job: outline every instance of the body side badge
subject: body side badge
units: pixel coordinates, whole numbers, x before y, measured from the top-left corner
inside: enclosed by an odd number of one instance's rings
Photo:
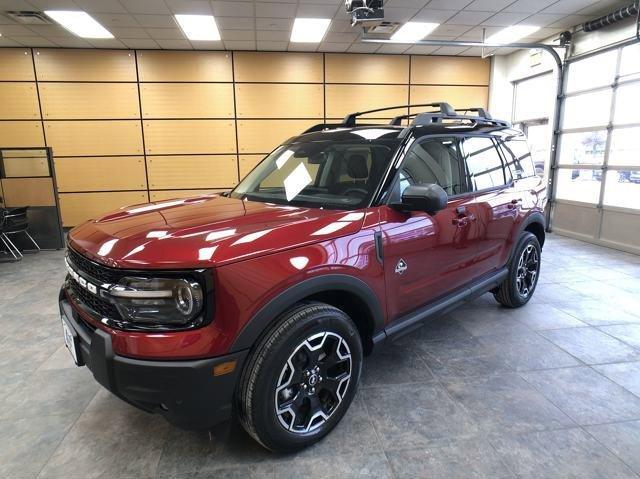
[[[406,262],[401,258],[398,262],[395,268],[395,273],[402,275],[407,269],[408,267]]]

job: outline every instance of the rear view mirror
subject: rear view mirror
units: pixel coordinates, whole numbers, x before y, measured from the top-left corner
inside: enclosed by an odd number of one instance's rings
[[[401,203],[394,205],[405,211],[423,211],[432,215],[445,208],[447,204],[448,198],[447,194],[443,188],[435,184],[427,184],[423,185],[417,185],[409,186],[403,191]]]

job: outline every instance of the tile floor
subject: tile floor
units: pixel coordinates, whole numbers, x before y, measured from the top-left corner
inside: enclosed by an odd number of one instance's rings
[[[159,417],[135,410],[100,388],[85,368],[75,368],[62,342],[56,298],[64,273],[61,252],[43,252],[15,264],[0,264],[0,478],[244,478],[459,478],[555,477],[606,478],[638,477],[640,473],[640,256],[635,256],[551,235],[544,250],[541,280],[532,302],[520,310],[504,310],[488,294],[367,358],[360,392],[344,420],[333,433],[314,447],[293,456],[276,456],[261,449],[237,426],[222,427],[210,434],[176,430]]]

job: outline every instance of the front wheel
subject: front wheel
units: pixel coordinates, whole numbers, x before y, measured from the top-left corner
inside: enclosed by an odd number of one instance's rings
[[[514,308],[521,307],[529,301],[533,294],[536,288],[540,271],[541,259],[541,249],[540,244],[536,236],[529,232],[524,232],[520,237],[509,265],[509,272],[507,277],[494,293],[495,299],[501,304],[507,307]]]
[[[360,337],[354,324],[344,312],[334,307],[321,303],[306,303],[298,306],[283,315],[256,347],[243,373],[238,396],[240,422],[250,435],[268,449],[280,452],[293,451],[313,444],[331,431],[343,416],[353,399],[359,381],[363,354]]]

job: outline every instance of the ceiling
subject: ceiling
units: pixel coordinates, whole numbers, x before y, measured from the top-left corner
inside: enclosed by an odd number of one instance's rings
[[[452,46],[438,47],[417,45],[360,43],[361,27],[352,28],[342,0],[209,1],[205,0],[0,0],[0,47],[130,48],[135,49],[216,49],[239,50],[346,52],[369,53],[401,53],[459,55],[480,55],[480,49]],[[442,23],[428,38],[443,40],[463,40],[480,41],[485,27],[487,36],[505,27],[520,23],[542,27],[537,33],[521,41],[542,40],[599,15],[629,4],[630,0],[386,0],[385,5],[385,20],[403,22],[411,20]],[[6,11],[25,10],[40,11],[49,10],[83,10],[89,13],[114,35],[114,39],[98,40],[78,38],[56,24],[33,26],[18,24],[2,14]],[[223,40],[218,42],[188,42],[171,15],[180,14],[214,14]],[[321,44],[295,44],[288,41],[295,16],[302,17],[332,18],[330,29]]]

